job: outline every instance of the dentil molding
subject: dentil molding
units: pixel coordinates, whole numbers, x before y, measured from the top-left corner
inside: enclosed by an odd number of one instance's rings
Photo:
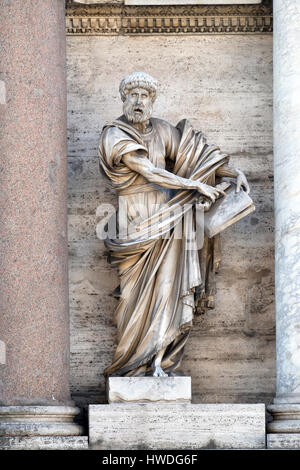
[[[129,6],[119,3],[108,3],[89,5],[78,4],[71,0],[66,0],[66,35],[170,35],[193,34],[235,34],[272,33],[272,0],[263,0],[261,4],[235,5],[195,5],[151,6]]]

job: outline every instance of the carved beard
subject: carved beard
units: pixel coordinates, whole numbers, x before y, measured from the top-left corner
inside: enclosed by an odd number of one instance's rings
[[[149,120],[152,114],[153,106],[152,102],[145,106],[141,104],[142,105],[133,105],[126,100],[124,103],[123,107],[123,111],[128,121],[134,123],[132,124],[142,123]]]

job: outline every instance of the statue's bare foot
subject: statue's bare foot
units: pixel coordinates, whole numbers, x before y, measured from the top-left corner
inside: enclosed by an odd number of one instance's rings
[[[156,377],[166,377],[168,376],[167,372],[166,374],[161,367],[161,364],[164,353],[166,348],[162,349],[154,356],[154,358],[152,364],[153,376]]]
[[[168,375],[168,374],[164,372],[162,368],[159,366],[155,366],[153,374],[154,377],[167,377]]]

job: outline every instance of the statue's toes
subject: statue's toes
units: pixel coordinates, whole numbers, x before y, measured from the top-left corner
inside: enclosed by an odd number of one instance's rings
[[[156,377],[167,377],[168,375],[169,374],[165,373],[161,367],[156,367],[153,373],[153,376]]]

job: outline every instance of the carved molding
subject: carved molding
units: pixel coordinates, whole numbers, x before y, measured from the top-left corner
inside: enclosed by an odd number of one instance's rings
[[[272,19],[272,0],[264,0],[262,4],[256,5],[244,5],[184,6],[152,7],[143,7],[107,4],[101,5],[76,5],[71,0],[67,0],[66,19],[66,35],[158,35],[199,34],[208,34],[271,33],[273,24]]]

